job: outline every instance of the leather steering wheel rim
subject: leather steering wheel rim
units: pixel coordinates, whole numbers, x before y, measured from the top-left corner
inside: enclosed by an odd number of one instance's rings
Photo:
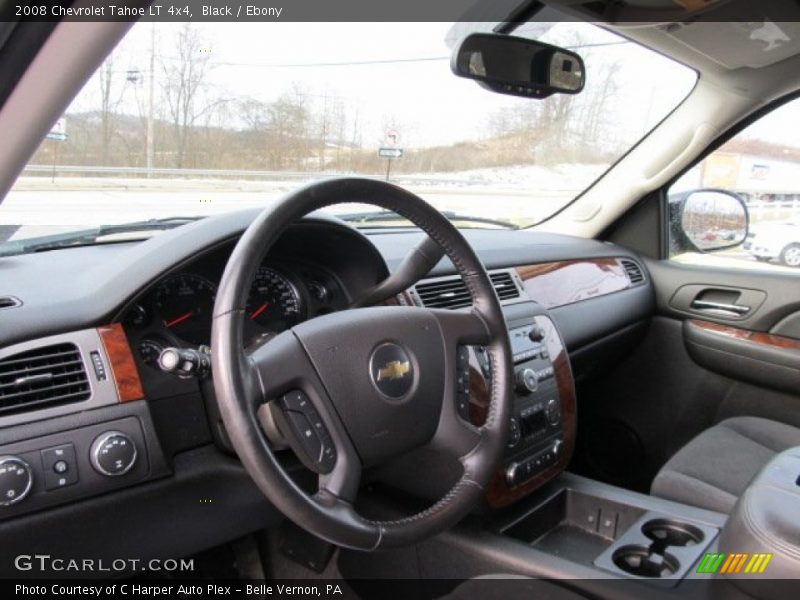
[[[456,524],[480,501],[505,448],[512,398],[512,358],[500,303],[483,264],[458,229],[423,199],[397,186],[367,178],[340,178],[313,183],[290,194],[258,216],[240,238],[227,263],[215,301],[212,329],[212,369],[216,397],[227,433],[240,460],[262,493],[287,517],[306,530],[336,545],[364,550],[393,547],[419,542]],[[464,280],[473,302],[469,310],[449,311],[407,307],[379,307],[354,309],[319,317],[279,335],[252,354],[244,350],[243,329],[246,302],[254,273],[274,242],[287,227],[313,211],[344,202],[366,203],[396,212],[416,225],[441,246]],[[463,475],[447,494],[429,508],[407,518],[390,521],[373,521],[359,516],[352,505],[367,451],[380,458],[378,443],[359,442],[354,432],[363,425],[341,417],[350,407],[332,393],[333,385],[323,381],[326,370],[325,360],[346,360],[335,351],[327,355],[316,345],[345,337],[365,338],[350,356],[356,357],[366,349],[374,326],[378,345],[387,331],[401,332],[394,337],[401,338],[406,330],[426,333],[433,351],[417,345],[417,352],[442,353],[441,360],[413,361],[415,388],[421,390],[412,406],[435,419],[435,432],[424,444],[457,457],[463,466]],[[257,415],[260,405],[273,400],[273,394],[292,387],[307,390],[330,433],[337,453],[333,470],[320,474],[320,490],[312,496],[301,489],[285,472],[261,429]],[[485,345],[492,372],[489,409],[485,424],[477,428],[459,419],[453,398],[457,345]],[[384,408],[370,398],[369,410],[406,410],[393,404]],[[443,390],[437,407],[424,389]],[[430,363],[444,365],[444,373],[422,372]],[[351,366],[361,378],[361,365]]]

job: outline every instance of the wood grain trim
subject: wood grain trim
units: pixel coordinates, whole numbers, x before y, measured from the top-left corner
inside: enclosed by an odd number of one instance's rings
[[[556,384],[561,402],[561,408],[563,451],[560,459],[535,477],[519,486],[510,489],[505,480],[505,466],[497,470],[491,479],[487,492],[487,501],[489,505],[496,508],[506,506],[529,494],[560,473],[565,469],[571,458],[575,446],[577,422],[577,408],[575,387],[568,355],[563,342],[554,324],[548,317],[536,316],[536,324],[545,329],[547,347],[553,363]]]
[[[689,320],[692,325],[705,331],[731,338],[761,345],[771,346],[783,349],[800,350],[800,340],[792,338],[738,328],[732,326],[699,320]]]
[[[137,368],[124,330],[121,324],[115,323],[110,325],[99,327],[97,331],[101,339],[110,364],[110,370],[117,390],[120,403],[144,399],[144,394]]]
[[[524,288],[530,297],[547,309],[566,305],[628,289],[633,286],[619,258],[593,258],[561,261],[515,267],[517,272],[523,283]]]

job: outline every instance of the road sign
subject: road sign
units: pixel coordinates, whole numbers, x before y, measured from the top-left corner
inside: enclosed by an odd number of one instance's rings
[[[400,135],[398,131],[394,129],[390,128],[385,132],[385,136],[386,144],[392,147],[396,147],[399,143],[400,139]]]
[[[402,158],[403,154],[403,148],[381,147],[378,151],[378,156],[382,158],[395,159]]]
[[[66,119],[62,116],[56,123],[51,130],[46,136],[47,140],[48,139],[59,141],[66,141],[68,137],[66,131]]]

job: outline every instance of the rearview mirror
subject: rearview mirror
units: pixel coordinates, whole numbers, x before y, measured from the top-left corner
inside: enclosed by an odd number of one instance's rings
[[[743,199],[735,193],[719,189],[697,189],[670,198],[673,227],[679,230],[679,237],[701,252],[708,252],[735,247],[744,242],[749,228],[749,215]]]
[[[452,56],[451,68],[455,75],[475,80],[494,92],[534,98],[545,98],[555,93],[577,94],[583,89],[585,81],[584,62],[578,54],[561,48],[530,39],[497,34],[475,33],[466,37]]]

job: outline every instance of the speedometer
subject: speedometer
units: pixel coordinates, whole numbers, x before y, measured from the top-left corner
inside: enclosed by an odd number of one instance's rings
[[[206,278],[192,274],[179,274],[166,278],[157,288],[155,298],[155,308],[164,327],[176,336],[186,341],[198,345],[209,344],[213,309],[217,287]]]
[[[273,332],[278,332],[288,329],[303,320],[303,307],[300,295],[297,289],[288,278],[271,268],[267,267],[260,267],[257,271],[250,291],[246,309],[246,317],[250,320]]]

